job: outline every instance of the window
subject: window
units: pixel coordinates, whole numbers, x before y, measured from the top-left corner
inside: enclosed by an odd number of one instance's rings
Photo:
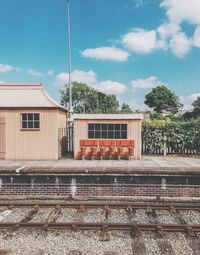
[[[21,126],[22,129],[39,129],[40,127],[40,114],[38,113],[22,113],[21,116],[22,123]]]
[[[88,138],[91,139],[127,139],[127,124],[88,124]]]

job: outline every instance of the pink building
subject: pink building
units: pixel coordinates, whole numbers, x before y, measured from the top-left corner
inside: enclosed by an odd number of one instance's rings
[[[38,160],[42,159],[55,160],[61,157],[61,141],[64,137],[59,137],[59,129],[65,129],[67,125],[66,120],[67,109],[56,102],[48,95],[41,84],[0,84],[0,159],[12,159],[16,160],[20,159],[27,160]]]

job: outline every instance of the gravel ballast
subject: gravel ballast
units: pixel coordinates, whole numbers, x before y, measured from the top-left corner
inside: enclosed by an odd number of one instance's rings
[[[19,229],[13,230],[8,230],[2,229],[0,232],[0,254],[9,255],[27,255],[31,254],[36,255],[113,255],[135,255],[133,250],[137,245],[136,241],[138,237],[131,238],[129,231],[96,231],[88,230],[83,231],[61,230],[23,229]],[[52,208],[41,208],[33,214],[34,208],[15,208],[10,210],[13,211],[5,217],[1,222],[18,222],[22,221],[33,222],[49,222],[70,223],[74,222],[89,223],[123,223],[144,224],[158,223],[169,224],[180,224],[180,220],[184,221],[188,224],[199,224],[200,213],[196,211],[186,211],[172,212],[165,210],[147,211],[143,209],[132,210],[126,209],[105,209],[98,208],[94,209]],[[141,232],[140,242],[146,251],[145,255],[163,255],[163,243],[172,249],[173,255],[196,255],[190,243],[192,239],[200,243],[200,236],[189,238],[187,234],[179,233],[166,233],[162,237],[154,232]],[[2,213],[9,209],[3,207]],[[133,246],[135,241],[136,246]]]
[[[38,255],[43,255],[41,254],[50,255],[66,255],[70,254],[70,251],[79,251],[81,255],[103,255],[107,254],[124,255],[132,255],[131,240],[128,234],[122,237],[122,233],[115,233],[111,235],[109,234],[110,239],[102,242],[101,232],[90,231],[78,232],[67,231],[51,232],[31,231],[24,230],[13,233],[9,237],[9,233],[5,234],[0,233],[0,249],[8,251],[12,255],[31,255],[29,254]]]

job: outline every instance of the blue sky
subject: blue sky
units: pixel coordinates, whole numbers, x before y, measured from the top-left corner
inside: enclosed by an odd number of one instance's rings
[[[200,0],[82,0],[71,0],[71,6],[72,75],[73,79],[81,82],[85,82],[99,90],[108,93],[116,93],[120,101],[129,103],[133,109],[144,109],[144,96],[154,87],[164,84],[177,93],[187,109],[190,105],[200,94]],[[0,82],[43,82],[50,95],[59,100],[59,91],[67,81],[68,66],[67,61],[67,0],[0,0]]]

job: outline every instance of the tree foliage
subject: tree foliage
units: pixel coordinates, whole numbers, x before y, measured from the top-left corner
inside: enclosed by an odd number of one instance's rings
[[[72,89],[73,113],[104,113],[109,114],[120,113],[119,104],[116,95],[112,94],[104,94],[100,92],[99,92],[95,89],[90,87],[86,84],[83,83],[73,82]],[[61,104],[66,106],[69,102],[69,88],[66,88],[61,91]],[[127,114],[130,107],[126,104],[124,104],[123,108],[123,112]]]
[[[105,96],[103,102],[103,113],[110,114],[120,113],[119,112],[119,102],[117,100],[116,95],[113,94],[109,94]]]
[[[187,111],[184,115],[183,113],[183,118],[186,120],[188,120],[200,118],[200,97],[196,97],[198,98],[192,103],[193,109],[192,111],[188,112]]]
[[[193,109],[199,108],[200,110],[200,97],[196,97],[198,98],[192,103],[192,106],[195,108]]]
[[[167,86],[162,85],[152,89],[152,91],[146,95],[145,99],[145,104],[151,108],[157,113],[162,113],[164,112],[173,113],[173,114],[177,113],[182,106],[179,99],[177,95],[166,87]]]
[[[125,114],[129,114],[133,113],[133,112],[129,105],[125,103],[123,103],[121,108],[120,113]]]
[[[73,108],[73,112],[76,113],[98,113],[99,111],[99,105],[98,94],[95,89],[92,88],[82,83],[74,82],[72,86],[72,94]],[[64,105],[68,104],[69,102],[69,88],[68,88],[61,91],[61,104]]]
[[[200,134],[199,129],[200,123],[200,119],[184,122],[174,122],[169,119],[165,120],[158,120],[144,121],[142,131],[143,141],[143,145],[145,148],[146,153],[153,154],[160,150],[162,151],[166,146],[171,154],[183,154],[181,155],[188,154],[200,155]],[[164,135],[166,135],[167,139],[165,144]]]

